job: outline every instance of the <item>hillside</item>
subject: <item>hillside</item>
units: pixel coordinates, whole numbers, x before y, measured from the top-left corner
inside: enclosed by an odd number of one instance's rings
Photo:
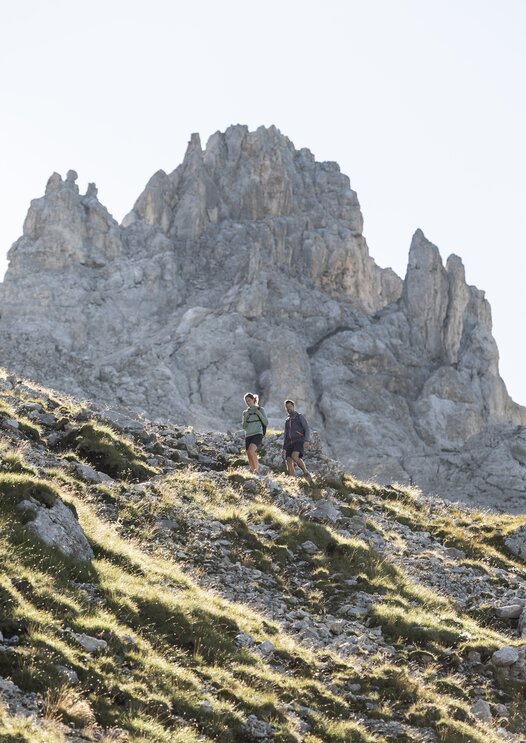
[[[411,241],[405,278],[377,265],[369,251],[358,196],[336,162],[318,162],[308,148],[299,149],[275,127],[249,129],[239,124],[214,134],[202,148],[199,135],[192,135],[183,162],[170,172],[156,172],[120,225],[99,200],[94,183],[81,195],[75,171],[50,175],[44,195],[31,201],[21,237],[10,247],[8,272],[0,286],[0,345],[5,368],[58,390],[113,406],[120,405],[154,420],[183,421],[200,429],[226,431],[239,423],[239,398],[247,388],[259,393],[274,425],[281,419],[282,400],[292,396],[315,424],[325,449],[359,477],[413,484],[449,499],[520,513],[526,510],[526,410],[511,399],[499,374],[499,354],[492,332],[491,309],[483,291],[469,284],[461,257],[452,254],[443,261],[438,248],[417,228]]]
[[[204,434],[173,424],[157,424],[97,407],[0,373],[0,739],[14,742],[143,741],[191,743],[196,741],[304,743],[415,741],[469,742],[524,741],[526,672],[526,564],[526,517],[482,512],[422,495],[415,489],[360,482],[315,448],[308,458],[315,473],[315,484],[283,475],[276,431],[265,438],[266,475],[258,480],[246,472],[239,434]]]

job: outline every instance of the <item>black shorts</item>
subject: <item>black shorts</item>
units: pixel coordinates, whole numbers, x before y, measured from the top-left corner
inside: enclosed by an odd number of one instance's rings
[[[245,444],[246,451],[247,450],[251,444],[255,444],[257,448],[258,447],[260,446],[263,440],[263,434],[256,434],[245,438],[246,439]]]
[[[285,446],[286,457],[291,458],[294,451],[298,452],[300,457],[303,458],[304,450],[304,441],[298,441]]]

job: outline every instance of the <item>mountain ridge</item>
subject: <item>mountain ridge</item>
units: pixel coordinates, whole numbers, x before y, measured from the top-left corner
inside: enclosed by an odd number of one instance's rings
[[[81,197],[74,172],[50,177],[45,196],[32,202],[21,239],[11,248],[9,268],[0,290],[0,335],[6,363],[12,370],[76,394],[200,426],[225,430],[237,426],[240,399],[247,388],[259,392],[275,425],[281,420],[282,399],[293,397],[315,424],[328,451],[362,477],[419,484],[427,490],[499,508],[524,509],[526,489],[523,464],[525,409],[512,401],[498,372],[498,351],[491,332],[491,311],[483,292],[467,284],[461,259],[451,255],[444,267],[438,249],[418,229],[413,237],[405,279],[377,266],[369,254],[357,196],[336,163],[318,163],[307,149],[298,150],[274,127],[250,131],[239,124],[212,135],[203,151],[198,135],[192,135],[183,163],[170,174],[158,170],[119,227],[99,201],[93,183]]]

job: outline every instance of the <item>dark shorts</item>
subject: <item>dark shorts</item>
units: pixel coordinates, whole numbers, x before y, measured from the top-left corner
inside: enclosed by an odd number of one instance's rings
[[[257,448],[258,447],[260,446],[263,440],[263,435],[261,434],[256,434],[245,438],[247,439],[246,440],[245,447],[247,451],[248,449],[251,444],[255,444]]]
[[[291,458],[294,451],[298,452],[300,457],[303,458],[304,450],[304,441],[298,441],[285,446],[286,457]]]

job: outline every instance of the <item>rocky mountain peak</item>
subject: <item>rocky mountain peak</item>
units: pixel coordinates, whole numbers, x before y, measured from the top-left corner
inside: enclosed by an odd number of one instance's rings
[[[282,426],[282,399],[293,397],[310,418],[328,449],[361,477],[423,484],[428,490],[495,503],[505,498],[516,506],[526,492],[520,439],[526,411],[510,399],[498,371],[498,351],[491,332],[491,311],[483,292],[467,284],[461,259],[451,255],[444,266],[438,248],[418,229],[412,238],[405,280],[377,265],[369,253],[358,198],[336,163],[317,161],[307,149],[298,150],[275,126],[252,131],[238,124],[211,136],[203,150],[199,135],[191,137],[183,162],[174,170],[155,173],[120,226],[98,200],[94,183],[80,196],[74,171],[50,176],[44,196],[31,202],[22,237],[11,248],[6,279],[0,287],[0,339],[6,365],[16,372],[73,393],[144,412],[149,415],[221,430],[238,427],[243,394],[248,388],[260,393],[273,425]],[[498,463],[485,455],[498,451]]]
[[[430,359],[444,359],[453,364],[458,362],[462,342],[465,349],[470,342],[470,335],[472,328],[468,319],[474,315],[478,318],[478,322],[491,336],[491,313],[483,294],[473,287],[467,286],[463,262],[458,256],[450,255],[444,268],[438,248],[428,240],[420,229],[414,233],[410,248],[408,265],[402,295],[402,303],[410,325],[411,342],[422,349]],[[493,372],[498,375],[498,369],[494,364]]]
[[[13,245],[8,255],[10,268],[16,270],[18,265],[24,273],[29,265],[40,270],[54,272],[58,270],[76,273],[79,267],[101,267],[121,253],[122,247],[118,225],[107,209],[98,201],[96,184],[90,183],[85,195],[80,195],[76,182],[77,174],[71,169],[64,180],[56,173],[49,178],[44,197],[33,200],[24,224],[23,237]]]
[[[192,135],[183,163],[167,177],[162,171],[147,186],[124,224],[130,224],[134,218],[143,218],[150,224],[156,224],[176,238],[195,239],[212,225],[225,220],[256,221],[295,217],[305,215],[323,225],[328,213],[335,218],[345,220],[352,234],[361,234],[363,222],[356,194],[350,188],[349,179],[340,173],[337,163],[317,163],[307,149],[297,151],[291,142],[275,127],[261,127],[250,133],[247,126],[231,126],[223,133],[217,132],[209,138],[204,153],[201,148],[199,135]],[[171,207],[172,213],[169,218],[165,207]]]

